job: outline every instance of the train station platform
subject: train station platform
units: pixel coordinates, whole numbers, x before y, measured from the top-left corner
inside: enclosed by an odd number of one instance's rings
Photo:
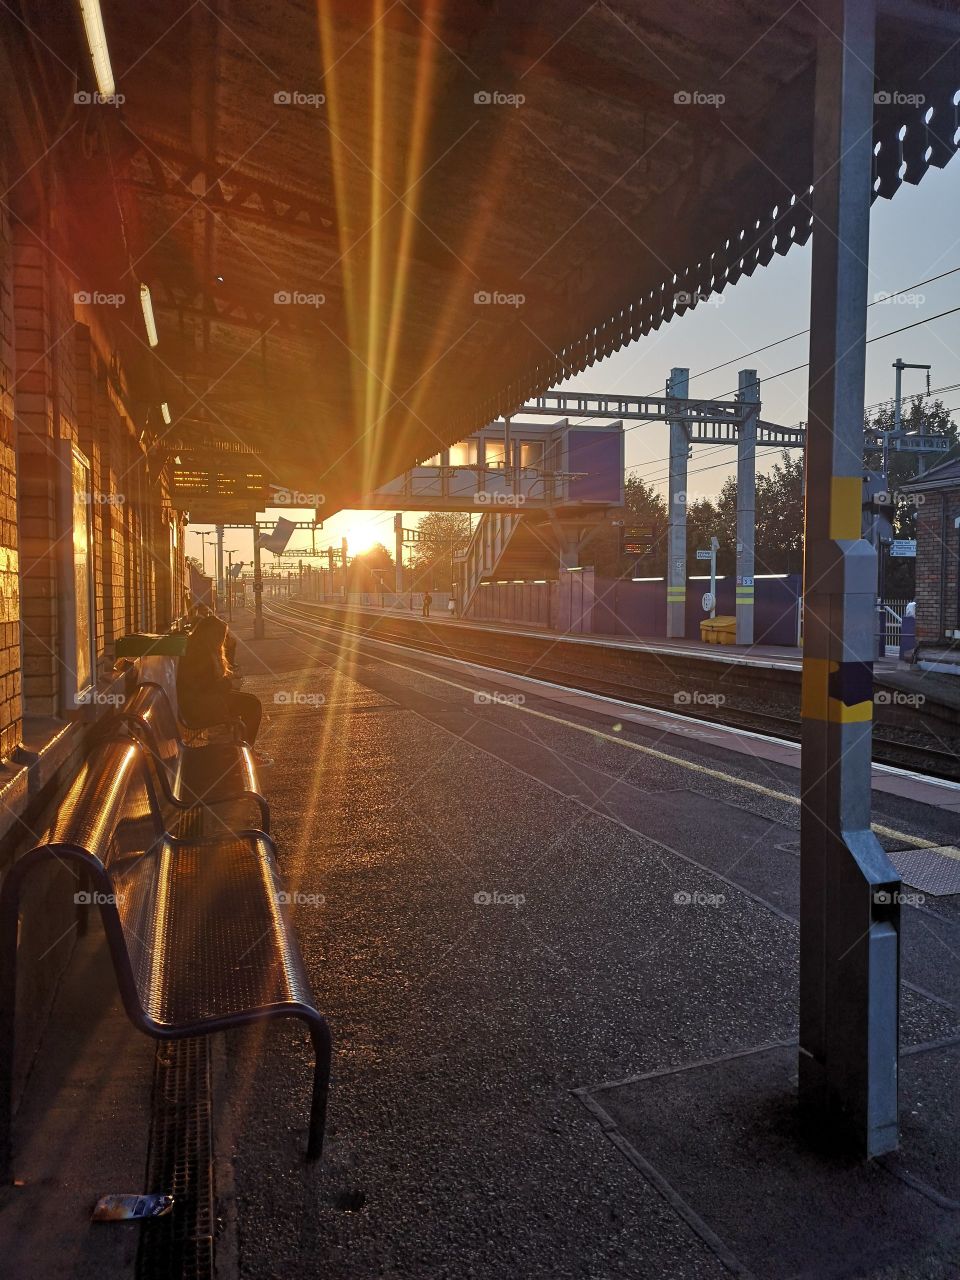
[[[280,855],[315,996],[334,1029],[335,1059],[327,1149],[319,1167],[302,1162],[310,1047],[295,1028],[232,1034],[216,1052],[210,1110],[216,1166],[217,1275],[249,1280],[276,1275],[455,1277],[624,1277],[686,1280],[956,1276],[960,1258],[955,1076],[960,1049],[960,912],[956,899],[910,891],[903,909],[902,1154],[871,1165],[847,1164],[809,1148],[795,1114],[799,838],[798,769],[785,758],[761,757],[653,718],[630,720],[607,701],[487,674],[285,618],[268,607],[268,639],[252,642],[249,613],[236,621],[246,687],[264,702],[263,749],[275,759],[265,778]],[[75,1040],[75,1130],[108,1128],[121,1160],[101,1150],[87,1189],[118,1190],[142,1123],[143,1098],[129,1105],[137,1032],[103,1022]],[[956,836],[956,787],[940,805],[917,791],[874,791],[874,823],[888,850],[950,846]],[[132,1238],[89,1223],[75,1194],[72,1219],[52,1241],[42,1213],[15,1217],[39,1252],[113,1250],[105,1274],[134,1274]],[[44,1127],[58,1123],[56,1110],[35,1106],[34,1175],[75,1189],[73,1163],[89,1157],[89,1144],[59,1139],[43,1168]],[[113,1071],[83,1075],[83,1058],[98,1042],[112,1053]],[[0,1212],[0,1243],[13,1218]],[[62,1267],[20,1274],[71,1274]]]
[[[424,618],[419,610],[374,607],[284,594],[268,599],[268,605],[290,607],[372,636],[512,670],[537,672],[544,679],[621,697],[630,702],[674,706],[706,716],[721,714],[744,727],[799,740],[803,650],[769,645],[720,646],[689,640],[568,633],[521,624],[455,619],[443,614]],[[882,760],[960,778],[960,682],[951,675],[920,669],[888,656],[873,663],[875,743]],[[923,747],[924,761],[913,757],[912,748]]]
[[[692,639],[670,639],[663,637],[626,637],[598,632],[583,634],[566,632],[562,635],[565,642],[608,649],[655,654],[688,656],[735,665],[742,664],[762,669],[800,671],[802,659],[802,648],[798,646],[783,646],[766,644],[721,646]],[[340,609],[345,612],[408,619],[415,623],[428,621],[431,626],[467,627],[504,636],[542,635],[555,636],[562,634],[551,629],[512,621],[477,620],[470,617],[460,619],[432,610],[429,619],[423,619],[418,602],[410,609],[395,607],[381,609],[373,605],[347,604],[330,597],[311,602],[327,608]],[[874,670],[885,673],[897,670],[902,666],[897,658],[886,657],[877,659]]]
[[[265,1040],[262,1060],[230,1054],[231,1094],[245,1099],[233,1122],[233,1173],[240,1212],[242,1277],[296,1271],[309,1256],[326,1275],[641,1277],[948,1275],[960,1255],[960,1224],[955,1213],[954,1076],[960,1043],[957,900],[928,898],[904,909],[904,1154],[882,1168],[841,1166],[804,1148],[794,1113],[798,844],[797,769],[622,719],[528,684],[525,700],[465,667],[457,671],[272,616],[248,682],[272,716],[262,742],[277,760],[269,780],[284,868],[303,898],[297,921],[321,1006],[330,1014],[338,1048],[332,1109],[335,1134],[325,1169],[305,1175],[295,1156],[303,1121],[290,1088],[292,1050],[305,1080],[306,1049]],[[955,839],[956,813],[877,791],[875,816],[889,848]]]

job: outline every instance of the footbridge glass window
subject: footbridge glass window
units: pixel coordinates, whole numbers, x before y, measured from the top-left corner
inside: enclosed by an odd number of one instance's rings
[[[502,440],[487,440],[484,445],[486,466],[502,468],[505,464],[505,442]]]
[[[478,456],[478,444],[476,440],[465,440],[452,445],[449,450],[449,466],[476,466]]]
[[[544,463],[544,441],[523,441],[520,445],[520,467],[525,468],[534,468],[542,471]]]

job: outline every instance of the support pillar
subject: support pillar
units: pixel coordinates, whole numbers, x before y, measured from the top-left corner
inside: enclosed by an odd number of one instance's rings
[[[262,599],[263,585],[261,567],[260,531],[259,524],[255,522],[253,526],[253,583],[254,605],[254,620],[253,633],[254,639],[262,639],[264,635],[264,622],[262,608]]]
[[[580,531],[579,526],[570,526],[562,523],[559,527],[558,542],[560,567],[564,570],[577,570],[580,566]]]
[[[224,557],[224,526],[220,523],[216,527],[216,584],[218,603],[218,609],[222,607],[222,603],[225,598]]]
[[[686,569],[687,471],[690,442],[687,424],[680,418],[670,418],[669,423],[670,437],[668,511],[669,521],[666,578],[667,604],[667,638],[681,638],[685,637]],[[667,386],[667,396],[685,400],[688,396],[689,370],[685,368],[673,368]]]
[[[746,411],[738,432],[736,541],[736,590],[735,603],[737,644],[752,645],[754,640],[756,503],[756,441],[759,410],[759,387],[756,370],[740,370],[739,375],[739,388],[738,399],[743,406],[754,406]]]
[[[399,596],[403,591],[403,533],[402,524],[403,512],[398,512],[394,518],[395,548],[395,593]]]
[[[897,1093],[900,881],[871,829],[872,675],[876,555],[861,535],[864,380],[874,97],[875,0],[824,0],[816,76],[812,270],[804,578],[805,627],[802,694],[800,1010],[800,1103],[810,1129],[862,1159],[894,1150],[898,1142]]]

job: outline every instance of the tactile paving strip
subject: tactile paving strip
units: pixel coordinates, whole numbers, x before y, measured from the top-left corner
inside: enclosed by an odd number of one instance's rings
[[[888,857],[898,872],[903,882],[931,896],[948,896],[960,894],[960,849],[954,846],[942,846],[932,848],[901,850],[888,853]]]

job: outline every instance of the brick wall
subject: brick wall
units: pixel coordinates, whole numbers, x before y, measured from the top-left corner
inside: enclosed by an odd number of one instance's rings
[[[954,490],[933,490],[926,493],[918,511],[917,534],[917,634],[920,641],[931,643],[942,641],[946,632],[960,628],[957,605],[959,548],[960,536],[953,523],[960,515],[960,487]]]
[[[141,442],[143,425],[131,416],[123,373],[112,364],[108,326],[116,317],[97,314],[96,308],[77,302],[75,283],[27,226],[15,222],[12,239],[12,353],[17,375],[9,378],[9,410],[15,410],[17,475],[4,480],[3,439],[0,435],[0,498],[5,484],[10,497],[11,577],[15,588],[17,533],[20,546],[20,609],[23,620],[22,672],[25,715],[62,715],[59,595],[62,588],[57,546],[59,527],[57,497],[61,476],[57,450],[62,440],[74,441],[90,462],[96,643],[98,659],[109,658],[115,638],[131,630],[155,628],[169,624],[175,575],[170,566],[169,510],[163,498],[168,491],[158,454],[148,460]],[[15,745],[17,734],[14,700],[21,662],[14,590],[10,628],[0,633],[0,735],[10,719],[8,739]],[[5,544],[0,541],[0,587],[2,591]],[[7,463],[14,458],[11,423]],[[3,641],[9,641],[11,653],[5,663]]]
[[[30,714],[52,716],[58,712],[58,698],[56,610],[57,606],[55,488],[52,453],[56,436],[53,351],[58,310],[52,295],[47,252],[32,231],[18,222],[13,229],[14,271],[14,315],[16,360],[15,405],[18,428],[18,501],[21,565],[21,605],[23,624],[23,682],[24,710]]]
[[[0,204],[0,759],[9,758],[21,736],[20,620],[19,545],[17,522],[16,432],[14,403],[15,349],[13,287],[14,277],[12,236],[7,208]],[[0,188],[7,190],[6,164],[0,155]]]

